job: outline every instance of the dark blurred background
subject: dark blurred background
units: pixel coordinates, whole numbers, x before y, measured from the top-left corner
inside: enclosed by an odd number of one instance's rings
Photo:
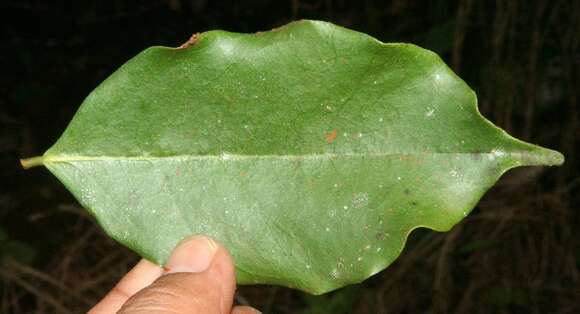
[[[218,28],[238,32],[264,31],[301,18],[325,20],[370,34],[385,42],[410,42],[435,51],[478,93],[481,113],[515,136],[565,153],[566,165],[555,168],[522,168],[510,172],[484,197],[472,214],[446,234],[421,229],[413,233],[401,257],[390,268],[362,283],[318,298],[285,288],[266,286],[240,287],[237,298],[239,303],[249,303],[268,313],[580,313],[579,161],[579,128],[580,2],[573,0],[421,1],[267,0],[223,1],[195,0],[116,1],[53,1],[1,0],[0,13],[0,313],[80,313],[98,301],[139,258],[108,238],[58,181],[46,169],[21,170],[17,159],[42,154],[59,136],[86,95],[119,66],[146,47],[154,45],[179,46],[194,33]]]

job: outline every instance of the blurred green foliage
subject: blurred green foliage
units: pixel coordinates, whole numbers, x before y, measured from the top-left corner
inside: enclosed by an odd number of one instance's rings
[[[6,260],[11,259],[23,264],[28,264],[28,265],[33,263],[37,254],[36,250],[33,246],[28,243],[12,239],[9,236],[4,229],[0,225],[0,264]]]

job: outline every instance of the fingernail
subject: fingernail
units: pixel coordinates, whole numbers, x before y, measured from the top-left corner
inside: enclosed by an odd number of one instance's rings
[[[194,236],[182,240],[174,250],[167,263],[166,262],[167,273],[186,272],[202,272],[208,269],[218,249],[217,243],[213,240],[204,236]]]

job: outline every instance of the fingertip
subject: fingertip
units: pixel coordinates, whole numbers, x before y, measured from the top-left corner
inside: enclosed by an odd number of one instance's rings
[[[208,237],[200,235],[197,235],[186,238],[179,243],[173,251],[168,261],[165,266],[168,273],[185,272],[191,272],[196,273],[205,271],[209,268],[216,254],[220,247],[220,245],[212,239]]]
[[[230,313],[236,286],[233,260],[223,245],[208,237],[201,235],[187,237],[176,246],[164,268],[165,272],[156,282],[138,296],[130,300],[124,310],[129,312],[130,309],[149,304],[151,300],[163,301],[168,309],[176,310],[181,307],[189,308],[196,313],[205,313],[211,308],[219,309],[219,313]],[[174,301],[167,303],[170,299]]]
[[[190,313],[231,313],[233,301],[236,286],[233,260],[225,248],[216,241],[204,236],[192,236],[181,241],[175,248],[163,270],[158,266],[162,275],[146,288],[140,291],[127,300],[120,310],[120,313],[150,313],[161,310],[168,312],[180,313],[185,309]],[[241,313],[260,313],[245,307]]]
[[[260,314],[263,313],[254,308],[249,306],[235,306],[232,310],[231,314]]]

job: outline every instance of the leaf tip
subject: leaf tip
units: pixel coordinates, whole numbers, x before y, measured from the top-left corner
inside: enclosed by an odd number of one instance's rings
[[[546,154],[546,165],[551,166],[559,166],[565,163],[565,156],[561,153],[557,151],[552,150],[548,150],[550,151]]]
[[[563,154],[557,151],[540,147],[539,147],[533,151],[520,153],[520,162],[522,166],[560,166],[565,162],[565,158]]]

